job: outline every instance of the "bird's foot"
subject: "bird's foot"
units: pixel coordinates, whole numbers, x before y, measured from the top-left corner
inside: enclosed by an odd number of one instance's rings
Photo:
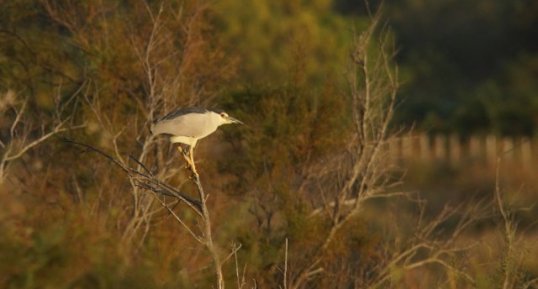
[[[182,156],[184,160],[190,168],[191,167],[194,165],[192,161],[191,160],[190,156],[186,153],[183,153]]]
[[[198,175],[193,157],[193,147],[190,147],[189,150],[186,149],[180,146],[178,146],[178,150],[183,158],[186,164],[186,166],[193,174],[194,175]]]
[[[181,145],[177,147],[177,148],[184,161],[186,162],[188,166],[191,166],[191,159],[189,155],[189,152],[181,147]]]

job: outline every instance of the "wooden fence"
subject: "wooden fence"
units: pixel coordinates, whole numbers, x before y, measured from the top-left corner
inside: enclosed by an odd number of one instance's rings
[[[476,162],[487,164],[495,164],[500,156],[503,163],[519,166],[530,169],[538,168],[538,138],[518,137],[499,137],[491,135],[481,136],[461,137],[457,135],[433,135],[416,133],[414,134],[402,135],[389,141],[387,148],[390,159],[403,162],[411,161],[416,162],[435,162],[444,161],[455,165],[463,163]]]

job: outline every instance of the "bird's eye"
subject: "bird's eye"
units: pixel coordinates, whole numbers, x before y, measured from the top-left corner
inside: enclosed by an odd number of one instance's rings
[[[220,116],[224,118],[228,117],[227,113],[223,112],[219,114],[222,115]]]

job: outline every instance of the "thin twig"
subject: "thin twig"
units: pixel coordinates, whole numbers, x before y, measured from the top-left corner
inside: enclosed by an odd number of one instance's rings
[[[288,261],[288,238],[286,238],[285,241],[285,255],[284,272],[284,278],[283,283],[284,289],[287,289],[287,279]]]
[[[180,218],[165,202],[156,196],[155,198],[160,202],[163,207],[167,209],[170,214],[186,229],[193,238],[201,244],[204,244],[204,242],[203,238],[199,236]]]
[[[204,243],[210,252],[214,263],[215,272],[218,280],[217,285],[218,289],[224,289],[225,285],[224,282],[224,278],[222,270],[222,266],[223,262],[221,261],[217,247],[213,240],[212,232],[211,221],[207,204],[207,200],[209,196],[204,190],[201,182],[200,177],[196,169],[194,158],[193,156],[194,150],[193,146],[190,146],[189,152],[185,151],[180,151],[186,161],[188,166],[192,173],[192,180],[195,184],[199,195],[199,199],[201,202],[201,208],[203,219],[204,231],[205,243]],[[190,154],[187,156],[186,154]]]

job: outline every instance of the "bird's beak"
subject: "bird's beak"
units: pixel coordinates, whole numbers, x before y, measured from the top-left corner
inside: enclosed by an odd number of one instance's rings
[[[229,116],[227,117],[230,124],[231,123],[235,123],[244,124],[243,122],[239,121],[239,120]]]

